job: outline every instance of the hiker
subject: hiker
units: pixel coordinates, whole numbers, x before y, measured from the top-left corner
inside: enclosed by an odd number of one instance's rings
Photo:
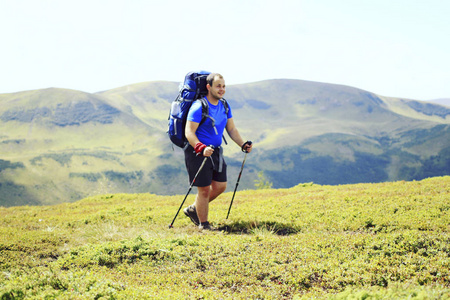
[[[206,82],[207,94],[205,98],[208,102],[209,108],[209,116],[206,120],[202,122],[202,106],[200,101],[195,101],[192,105],[188,113],[185,131],[185,135],[189,143],[188,147],[185,150],[185,162],[191,183],[205,158],[207,158],[204,166],[194,182],[194,186],[197,186],[198,192],[194,203],[183,210],[185,214],[201,229],[212,230],[208,220],[209,203],[215,199],[226,190],[227,182],[227,166],[223,157],[222,138],[225,129],[232,140],[244,151],[251,152],[252,148],[252,144],[243,140],[236,127],[233,120],[231,109],[225,107],[225,103],[222,99],[226,90],[225,81],[222,75],[216,73],[212,73],[207,76]]]

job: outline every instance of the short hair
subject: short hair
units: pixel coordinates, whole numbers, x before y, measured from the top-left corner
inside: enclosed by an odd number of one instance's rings
[[[221,74],[217,73],[210,73],[207,77],[206,82],[211,86],[212,86],[214,81],[216,77],[220,77],[218,78],[223,79],[223,76]]]

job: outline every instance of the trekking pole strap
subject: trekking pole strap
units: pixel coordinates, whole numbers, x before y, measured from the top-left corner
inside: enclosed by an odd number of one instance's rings
[[[241,148],[242,152],[248,153],[247,148],[246,150],[246,146],[248,146],[252,145],[252,141],[246,141],[242,146]]]

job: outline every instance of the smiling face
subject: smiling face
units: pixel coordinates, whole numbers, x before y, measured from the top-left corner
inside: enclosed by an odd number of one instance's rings
[[[208,96],[207,96],[209,100],[220,100],[225,94],[226,90],[225,81],[221,75],[217,75],[215,76],[214,77],[214,81],[213,79],[212,84],[207,84],[208,94]]]

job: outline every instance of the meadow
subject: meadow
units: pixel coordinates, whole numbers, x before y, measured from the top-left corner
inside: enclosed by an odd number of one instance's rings
[[[450,176],[413,181],[328,186],[306,183],[287,189],[268,189],[237,191],[229,218],[225,220],[232,193],[224,193],[210,206],[210,220],[218,230],[210,232],[200,232],[181,211],[172,229],[168,228],[184,196],[159,196],[151,194],[110,194],[91,197],[76,202],[47,206],[27,206],[0,208],[0,299],[450,299]],[[186,201],[186,205],[194,201],[193,192]]]

